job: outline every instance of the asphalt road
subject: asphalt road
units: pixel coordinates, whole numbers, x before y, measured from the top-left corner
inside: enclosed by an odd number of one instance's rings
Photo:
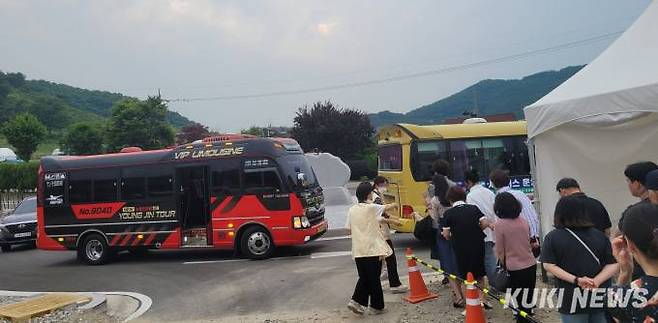
[[[103,266],[92,267],[77,263],[74,252],[46,251],[24,248],[16,248],[11,253],[0,253],[0,290],[33,291],[125,291],[142,293],[152,298],[153,306],[142,318],[149,321],[167,321],[200,320],[247,314],[278,312],[292,310],[324,310],[344,307],[352,293],[356,278],[356,270],[349,253],[351,240],[339,237],[313,242],[303,246],[280,249],[276,257],[268,260],[256,261],[234,258],[232,252],[199,250],[171,251],[153,251],[143,257],[121,252],[113,262]],[[414,247],[416,254],[427,259],[430,252],[425,246],[421,246],[411,234],[395,234],[394,239],[401,277],[406,274],[405,247]],[[341,236],[340,232],[332,233]]]

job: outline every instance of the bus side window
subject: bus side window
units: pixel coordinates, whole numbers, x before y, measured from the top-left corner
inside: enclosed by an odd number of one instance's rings
[[[156,176],[147,178],[147,189],[149,197],[158,197],[169,196],[173,194],[173,180],[171,176],[168,175],[164,176]]]
[[[117,181],[113,179],[105,179],[101,180],[94,180],[94,202],[112,202],[118,200],[117,187]]]
[[[212,189],[215,193],[227,195],[232,195],[240,191],[240,163],[236,160],[225,160],[213,167],[211,175],[212,179]]]
[[[273,169],[257,169],[245,171],[244,180],[245,192],[253,194],[266,193],[273,193],[281,191],[281,182],[277,172]]]
[[[92,189],[91,180],[70,180],[68,188],[69,188],[69,204],[85,203],[92,202]]]
[[[125,200],[130,200],[143,199],[147,196],[145,191],[146,189],[146,178],[142,177],[136,177],[134,178],[125,178],[122,180],[121,193],[121,198]]]

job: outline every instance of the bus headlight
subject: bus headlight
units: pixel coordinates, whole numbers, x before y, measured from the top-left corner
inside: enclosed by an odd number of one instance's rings
[[[301,217],[293,217],[293,228],[296,229],[300,229],[302,228],[302,224]]]
[[[307,217],[303,216],[305,217],[302,217],[302,225],[304,228],[308,228],[311,227],[310,221],[309,221]]]
[[[307,217],[303,216],[301,217],[293,217],[293,228],[296,229],[302,229],[311,227],[310,221],[309,221]]]

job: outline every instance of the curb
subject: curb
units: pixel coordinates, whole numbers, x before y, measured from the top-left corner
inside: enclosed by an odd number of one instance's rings
[[[110,295],[123,296],[130,297],[136,300],[140,303],[137,310],[127,317],[124,321],[125,322],[138,318],[149,310],[152,305],[152,299],[144,294],[129,292],[103,292],[102,294],[106,295]]]
[[[152,305],[152,299],[145,295],[139,293],[129,292],[71,292],[74,293],[92,297],[91,301],[79,307],[80,310],[91,310],[107,303],[107,295],[129,297],[137,301],[139,304],[138,308],[131,314],[122,321],[127,322],[138,318],[149,310]],[[13,297],[32,297],[43,294],[50,293],[58,293],[56,292],[34,292],[18,291],[0,290],[0,296]]]

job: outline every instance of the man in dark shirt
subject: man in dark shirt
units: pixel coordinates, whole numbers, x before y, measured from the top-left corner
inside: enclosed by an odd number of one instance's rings
[[[627,166],[624,172],[628,186],[629,192],[635,197],[639,198],[640,201],[628,207],[621,215],[618,225],[619,232],[621,231],[623,222],[626,215],[631,208],[637,205],[648,203],[650,203],[649,196],[649,192],[646,187],[646,183],[647,175],[654,170],[658,169],[658,165],[650,161],[645,161],[632,164]],[[641,267],[636,263],[634,263],[632,278],[634,281],[645,275],[645,274]]]
[[[557,192],[563,197],[568,196],[573,196],[582,200],[585,206],[587,214],[594,225],[597,229],[605,233],[606,236],[610,236],[610,229],[612,225],[609,214],[602,203],[598,200],[588,196],[582,192],[578,183],[574,178],[563,178],[557,183],[556,188]]]
[[[658,169],[658,165],[650,161],[645,161],[632,164],[627,166],[624,172],[628,185],[629,192],[635,197],[639,198],[640,201],[630,206],[621,215],[618,226],[619,230],[621,230],[621,225],[627,211],[633,206],[644,203],[649,203],[649,192],[646,186],[646,182],[647,176],[650,172]]]

